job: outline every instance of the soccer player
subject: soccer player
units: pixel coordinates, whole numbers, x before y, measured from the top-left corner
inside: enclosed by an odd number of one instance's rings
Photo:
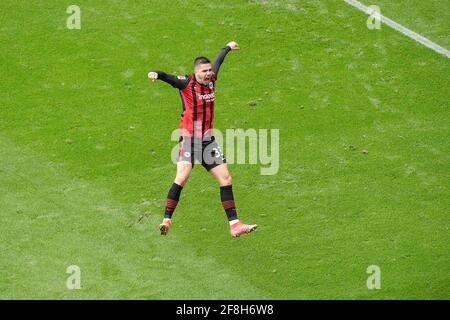
[[[179,150],[177,156],[177,170],[175,180],[168,193],[163,220],[159,227],[161,235],[167,235],[172,223],[172,216],[179,200],[181,192],[188,179],[196,159],[200,162],[205,169],[213,175],[220,185],[220,193],[222,204],[227,216],[230,227],[230,232],[233,237],[238,237],[242,234],[254,231],[258,225],[248,225],[241,222],[238,218],[236,210],[232,188],[232,181],[225,158],[213,135],[213,127],[215,88],[219,69],[226,55],[232,50],[240,50],[239,45],[233,41],[222,48],[213,65],[207,57],[199,57],[194,60],[194,73],[186,76],[173,76],[161,71],[150,71],[147,76],[153,81],[160,80],[168,83],[179,90],[183,112],[180,119],[180,131]]]

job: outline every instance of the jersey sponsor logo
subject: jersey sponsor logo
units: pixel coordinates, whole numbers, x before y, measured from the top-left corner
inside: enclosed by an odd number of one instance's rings
[[[198,94],[198,98],[201,100],[215,101],[214,100],[215,98],[214,93],[206,94]]]

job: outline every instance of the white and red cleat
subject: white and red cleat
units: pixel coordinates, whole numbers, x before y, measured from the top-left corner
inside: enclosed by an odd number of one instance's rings
[[[167,235],[168,232],[172,223],[170,219],[165,218],[161,224],[159,226],[160,234],[163,235]]]
[[[257,225],[249,225],[245,224],[240,221],[237,222],[230,226],[230,230],[231,236],[235,237],[239,237],[241,235],[245,233],[247,234],[257,229]]]

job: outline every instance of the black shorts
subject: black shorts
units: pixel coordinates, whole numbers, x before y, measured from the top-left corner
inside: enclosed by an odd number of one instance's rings
[[[190,137],[180,137],[179,148],[176,161],[178,162],[183,161],[188,161],[194,166],[195,160],[199,161],[206,170],[209,171],[213,168],[221,164],[226,163],[226,160],[223,153],[221,149],[215,140],[214,135],[210,140],[194,139]]]

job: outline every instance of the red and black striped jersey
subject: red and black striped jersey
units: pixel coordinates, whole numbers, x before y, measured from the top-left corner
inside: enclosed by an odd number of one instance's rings
[[[183,76],[175,76],[167,74],[161,71],[153,71],[158,73],[158,79],[166,82],[179,89],[182,107],[182,112],[180,118],[180,136],[197,138],[202,139],[209,139],[213,134],[214,111],[215,91],[216,82],[219,69],[227,53],[232,49],[226,45],[221,51],[213,65],[213,70],[214,74],[208,85],[201,84],[196,79],[194,74]]]
[[[180,118],[180,135],[182,136],[198,138],[210,138],[213,134],[213,118],[214,114],[215,86],[216,81],[214,76],[208,85],[199,84],[194,75],[188,76],[188,82],[185,88],[180,90],[180,94],[183,111]]]

